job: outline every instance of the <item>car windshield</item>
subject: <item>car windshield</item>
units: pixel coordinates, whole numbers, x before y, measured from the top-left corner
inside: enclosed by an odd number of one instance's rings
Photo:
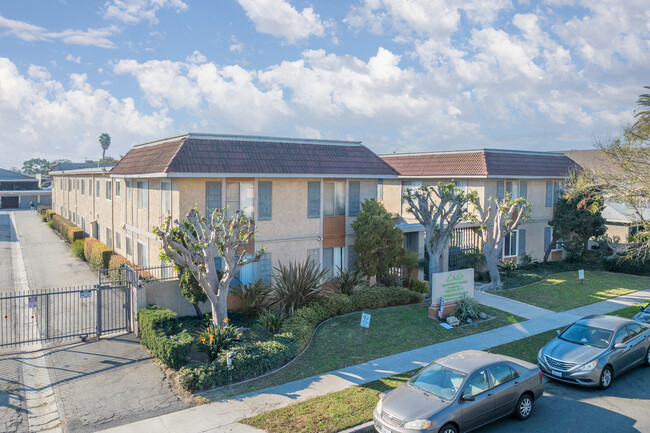
[[[442,399],[449,400],[453,398],[462,384],[467,375],[459,371],[449,368],[437,363],[433,363],[422,370],[408,381],[411,385],[426,392],[432,393]]]
[[[566,341],[582,345],[588,345],[600,348],[604,348],[608,347],[611,341],[613,333],[612,331],[580,324],[573,324],[560,335],[560,338]]]
[[[650,313],[650,303],[642,310],[645,312]]]

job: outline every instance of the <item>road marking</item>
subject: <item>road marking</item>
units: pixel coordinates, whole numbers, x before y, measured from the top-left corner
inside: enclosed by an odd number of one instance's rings
[[[22,372],[23,378],[22,383],[24,387],[26,408],[28,412],[28,423],[29,431],[34,433],[44,431],[55,433],[62,433],[61,424],[58,408],[41,341],[26,347],[36,352],[22,354]],[[29,291],[29,281],[21,247],[19,241],[15,221],[14,212],[10,212],[10,219],[14,230],[10,230],[11,236],[11,249],[15,291]],[[34,331],[34,336],[37,340],[40,336],[37,324],[33,321]],[[27,308],[26,303],[16,308]]]

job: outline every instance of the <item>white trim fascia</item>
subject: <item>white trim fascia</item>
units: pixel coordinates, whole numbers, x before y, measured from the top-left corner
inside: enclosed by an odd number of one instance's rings
[[[126,224],[125,227],[126,230],[146,237],[150,239],[157,240],[157,238],[154,234],[138,228],[128,224]]]
[[[252,178],[299,178],[320,179],[324,178],[377,179],[397,179],[398,175],[378,175],[374,176],[370,175],[348,174],[280,174],[258,173],[150,173],[146,174],[136,174],[132,175],[124,174],[111,174],[110,177],[119,178]]]

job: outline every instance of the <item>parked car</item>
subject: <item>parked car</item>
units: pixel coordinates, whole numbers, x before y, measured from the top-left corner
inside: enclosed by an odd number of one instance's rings
[[[543,395],[542,376],[538,367],[533,364],[510,357],[474,350],[466,350],[443,357],[426,366],[404,384],[381,397],[373,413],[375,429],[381,433],[412,433],[421,432],[458,433],[472,430],[502,417],[513,415],[523,421],[531,416],[534,401]]]
[[[633,319],[642,322],[646,323],[650,323],[650,303],[647,303],[649,304],[645,306],[645,308],[641,306],[639,308],[641,311],[634,316]]]
[[[650,326],[630,319],[612,316],[594,315],[579,320],[568,327],[539,351],[537,362],[543,374],[553,379],[584,386],[597,386],[603,389],[608,388],[615,377],[644,362],[650,365]]]

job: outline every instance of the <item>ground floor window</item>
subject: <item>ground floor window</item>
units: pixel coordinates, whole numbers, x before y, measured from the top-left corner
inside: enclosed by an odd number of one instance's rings
[[[346,269],[345,264],[345,260],[344,247],[334,247],[330,248],[323,248],[323,268],[328,270],[327,276],[330,277],[341,275],[339,274]]]
[[[110,228],[106,228],[106,244],[109,248],[113,248],[113,244],[112,231]]]
[[[128,235],[126,235],[126,243],[125,248],[126,246],[126,252],[127,256],[132,256],[133,254],[133,248],[132,241],[132,237]]]
[[[518,230],[515,230],[505,237],[504,247],[503,252],[503,257],[506,258],[513,257],[517,257],[518,245]]]

